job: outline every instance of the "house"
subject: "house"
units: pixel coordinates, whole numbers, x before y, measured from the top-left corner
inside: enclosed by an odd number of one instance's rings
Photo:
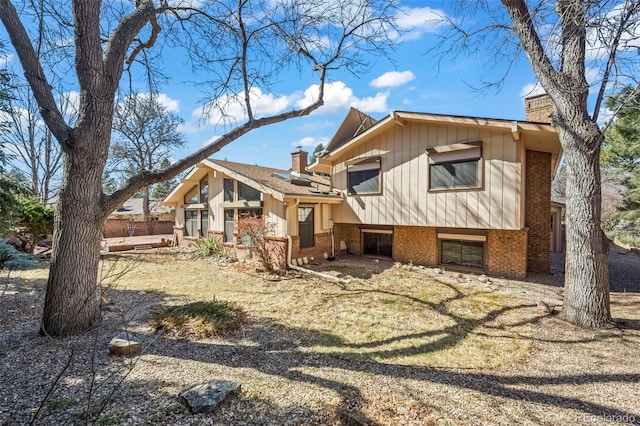
[[[241,238],[233,232],[233,222],[243,212],[254,208],[276,225],[272,238],[286,245],[290,257],[351,254],[382,257],[429,266],[439,265],[512,278],[524,278],[528,271],[549,273],[551,236],[558,233],[552,227],[551,182],[563,153],[556,130],[549,122],[551,103],[547,96],[526,99],[527,121],[520,121],[412,112],[395,111],[379,121],[355,109],[350,110],[321,157],[306,170],[306,153],[299,151],[292,153],[292,171],[285,171],[216,160],[206,160],[198,164],[168,197],[166,203],[176,206],[176,232],[180,241],[216,233],[229,245],[240,246]]]
[[[166,198],[163,204],[176,206],[175,237],[181,245],[188,245],[200,237],[217,236],[240,257],[247,254],[247,241],[238,233],[237,220],[244,215],[263,216],[272,234],[265,237],[273,244],[280,244],[293,259],[328,256],[331,206],[343,202],[343,198],[339,193],[330,190],[330,178],[306,174],[307,153],[299,150],[292,153],[292,170],[284,170],[213,159],[208,159],[198,163]]]

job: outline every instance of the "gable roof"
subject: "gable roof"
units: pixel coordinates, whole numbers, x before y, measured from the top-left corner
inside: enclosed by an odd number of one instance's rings
[[[351,106],[343,121],[326,147],[327,152],[333,151],[358,135],[362,133],[377,123],[379,121]]]
[[[354,114],[355,109],[351,108],[341,125],[328,146],[326,153],[309,166],[309,170],[322,173],[330,173],[331,162],[348,149],[395,126],[404,126],[405,122],[416,121],[426,123],[445,125],[482,127],[488,129],[496,129],[511,132],[515,140],[519,139],[521,134],[531,134],[544,135],[549,145],[548,151],[553,153],[554,164],[551,170],[553,176],[562,156],[562,149],[554,126],[546,123],[476,117],[405,111],[393,111],[381,120],[372,122],[370,126],[364,126],[362,131],[356,132],[350,139],[342,140],[345,134],[345,129],[353,129],[353,122],[359,117]],[[537,145],[536,150],[546,150]]]
[[[292,179],[292,172],[285,170],[214,159],[207,159],[197,164],[172,192],[168,195],[162,204],[178,204],[182,203],[184,193],[200,180],[204,174],[203,170],[212,169],[221,172],[230,177],[268,194],[281,201],[286,197],[321,198],[325,200],[342,200],[341,195],[331,191],[329,178],[316,175],[307,175],[300,179],[294,174]],[[308,181],[303,185],[294,183],[291,181]]]

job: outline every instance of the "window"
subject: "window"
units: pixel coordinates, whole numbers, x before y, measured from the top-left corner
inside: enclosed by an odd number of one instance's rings
[[[478,169],[479,167],[479,159],[470,161],[450,162],[432,164],[430,167],[430,189],[444,189],[467,188],[476,188],[480,186]]]
[[[347,166],[347,176],[348,194],[379,194],[381,191],[381,162],[379,157],[368,158]]]
[[[314,206],[299,206],[298,209],[299,238],[300,249],[307,248],[315,246],[314,237]]]
[[[252,209],[238,209],[238,220],[249,217],[255,217],[260,218],[262,215],[262,208],[256,208]],[[245,233],[240,233],[238,236],[238,243],[247,246],[252,245],[251,237]],[[262,234],[262,229],[254,229],[255,235]],[[260,223],[255,222],[254,225],[261,227]]]
[[[234,209],[224,209],[224,242],[233,242],[234,230],[235,230],[234,223]]]
[[[205,238],[209,237],[208,236],[208,211],[206,210],[200,210],[200,235]]]
[[[260,191],[252,187],[241,182],[238,182],[238,201],[261,201],[261,195]]]
[[[233,202],[234,200],[234,180],[232,179],[224,179],[223,183],[224,187],[224,201],[227,202]]]
[[[392,258],[392,252],[393,236],[391,231],[362,231],[363,251],[364,256],[365,255],[379,256]]]
[[[184,203],[187,204],[191,204],[198,203],[199,201],[199,190],[198,185],[196,185],[185,195],[184,199]]]
[[[481,188],[481,159],[482,153],[481,142],[471,142],[441,146],[426,149],[429,156],[429,190],[472,189]]]
[[[440,261],[443,264],[447,264],[484,269],[484,242],[478,241],[448,240],[441,240]]]
[[[186,236],[195,237],[199,236],[198,231],[198,210],[185,210],[185,227],[184,231]]]
[[[205,176],[200,182],[200,192],[199,197],[200,203],[207,203],[208,201],[208,192],[209,187],[208,182],[208,176]]]

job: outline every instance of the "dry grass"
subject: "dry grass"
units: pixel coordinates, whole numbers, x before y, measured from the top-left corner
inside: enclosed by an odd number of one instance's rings
[[[92,368],[97,368],[100,393],[130,370],[127,360],[106,356],[106,343],[124,325],[142,341],[144,349],[113,399],[93,420],[131,424],[388,424],[589,424],[603,416],[640,415],[640,363],[636,355],[640,349],[640,297],[637,293],[612,295],[613,316],[624,319],[624,328],[594,331],[576,328],[536,308],[541,299],[558,308],[562,288],[531,283],[500,281],[480,283],[475,276],[382,265],[373,269],[332,263],[333,273],[352,277],[348,286],[329,283],[309,276],[273,282],[200,260],[183,260],[174,254],[153,252],[146,254],[133,253],[107,257],[104,268],[112,277],[104,323],[98,334],[50,341],[36,337],[46,270],[25,271],[16,282],[13,278],[0,300],[0,348],[0,360],[13,368],[0,371],[0,380],[5,386],[0,399],[0,424],[27,423],[55,375],[61,370],[71,346],[77,348],[76,360],[60,382],[41,417],[42,424],[77,423],[87,408],[85,397]],[[156,332],[149,320],[153,310],[207,300],[227,301],[243,308],[250,321],[236,333],[204,339],[176,339]],[[242,394],[214,415],[189,415],[178,403],[176,395],[185,388],[211,378],[234,380],[242,384]],[[120,277],[117,270],[133,264],[137,266]],[[89,354],[97,346],[95,359]]]
[[[134,291],[159,291],[169,296],[195,300],[220,300],[232,302],[246,310],[254,322],[269,322],[277,325],[278,331],[306,350],[359,360],[369,360],[420,366],[477,368],[498,366],[523,359],[531,346],[528,327],[520,325],[513,331],[510,324],[518,323],[523,309],[532,306],[517,298],[476,286],[445,284],[401,268],[390,268],[368,280],[353,280],[349,285],[339,285],[308,277],[274,282],[265,281],[255,276],[240,274],[232,268],[217,268],[198,260],[167,261],[164,255],[152,255],[114,284],[113,289]],[[123,264],[121,257],[112,257],[107,263],[119,259]]]

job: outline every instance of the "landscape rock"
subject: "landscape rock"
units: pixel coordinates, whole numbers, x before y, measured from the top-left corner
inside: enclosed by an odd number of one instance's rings
[[[485,275],[483,274],[478,277],[478,281],[485,283],[490,282],[489,278]]]
[[[183,391],[179,395],[180,402],[193,414],[202,413],[211,413],[218,409],[221,404],[227,400],[238,395],[241,390],[241,385],[232,381],[220,380],[211,380],[211,381],[200,384]]]
[[[128,333],[122,332],[112,339],[109,344],[109,350],[111,354],[118,355],[129,355],[129,356],[138,354],[141,350],[141,343],[134,340],[132,335]]]

